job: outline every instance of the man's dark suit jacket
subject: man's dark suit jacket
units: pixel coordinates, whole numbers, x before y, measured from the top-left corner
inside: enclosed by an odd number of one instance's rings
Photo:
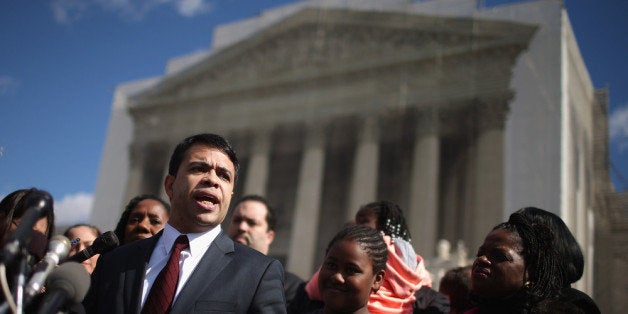
[[[212,243],[180,292],[172,307],[171,313],[286,313],[286,307],[283,286],[283,268],[279,262],[246,246],[234,242],[227,236],[222,231]],[[145,274],[145,269],[162,231],[153,237],[124,245],[100,257],[92,277],[92,285],[83,303],[87,313],[140,313],[141,291]]]

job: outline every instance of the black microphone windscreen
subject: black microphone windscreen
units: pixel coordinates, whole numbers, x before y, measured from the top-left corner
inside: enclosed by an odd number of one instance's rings
[[[52,210],[53,202],[52,196],[47,192],[43,190],[33,190],[25,196],[23,206],[27,208],[34,208],[38,211],[44,213]]]
[[[30,242],[28,244],[28,252],[35,257],[38,262],[40,260],[44,257],[48,243],[48,239],[45,235],[40,232],[34,231],[31,236]]]
[[[119,240],[113,231],[107,231],[100,236],[95,240],[93,244],[95,252],[104,253],[118,246],[119,246]]]
[[[87,293],[91,282],[90,276],[81,264],[74,262],[67,262],[54,269],[49,276],[46,282],[46,292],[58,291],[62,291],[66,293],[69,299],[75,302],[81,302]]]
[[[85,249],[66,259],[65,261],[72,261],[80,263],[88,259],[97,254],[103,254],[108,252],[119,246],[119,241],[115,233],[111,231],[107,231],[95,239],[92,245]]]

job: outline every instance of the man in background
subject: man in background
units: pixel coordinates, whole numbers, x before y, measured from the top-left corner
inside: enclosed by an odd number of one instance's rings
[[[239,200],[236,204],[226,233],[235,241],[253,248],[268,256],[269,248],[275,237],[276,220],[276,214],[274,209],[264,197],[257,195],[246,195]],[[286,271],[284,274],[284,280],[285,284],[284,288],[287,306],[293,300],[298,286],[304,281],[296,275]]]

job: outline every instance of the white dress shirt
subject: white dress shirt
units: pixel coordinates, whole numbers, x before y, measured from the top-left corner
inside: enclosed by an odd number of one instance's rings
[[[173,302],[177,297],[179,293],[209,247],[221,230],[221,226],[220,225],[202,233],[192,233],[186,234],[189,241],[189,247],[181,252],[179,264],[180,268],[179,279]],[[143,283],[141,307],[143,307],[149,292],[157,276],[166,265],[168,261],[172,247],[175,241],[181,233],[167,223],[161,237],[158,241],[153,251],[145,272],[145,277]]]

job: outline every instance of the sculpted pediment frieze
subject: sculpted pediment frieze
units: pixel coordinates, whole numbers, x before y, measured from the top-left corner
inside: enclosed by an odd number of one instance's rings
[[[511,50],[514,46],[518,52],[525,47],[535,30],[534,26],[509,22],[447,17],[438,17],[410,14],[320,9],[305,9],[265,29],[248,38],[214,53],[183,71],[163,78],[162,83],[150,90],[135,97],[134,102],[139,106],[185,100],[191,101],[205,97],[234,93],[265,87],[282,86],[366,71],[374,71],[378,69],[411,62],[422,62],[444,57],[473,54],[502,49]]]

